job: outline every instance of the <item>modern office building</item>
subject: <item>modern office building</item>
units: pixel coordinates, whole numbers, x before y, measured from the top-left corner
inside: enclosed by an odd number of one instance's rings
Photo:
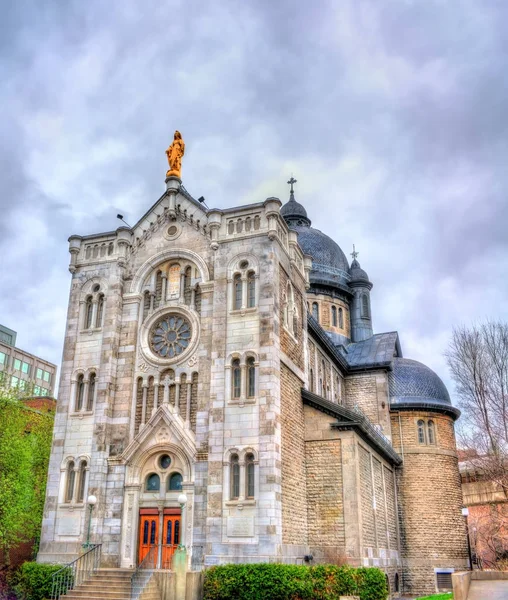
[[[57,366],[50,362],[25,351],[15,346],[17,334],[16,332],[0,325],[0,372],[8,385],[14,388],[30,391],[33,386],[33,395],[54,397]]]

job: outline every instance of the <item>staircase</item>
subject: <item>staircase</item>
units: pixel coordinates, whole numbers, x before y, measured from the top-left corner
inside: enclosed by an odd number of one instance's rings
[[[131,578],[134,572],[133,570],[125,569],[113,569],[101,568],[87,581],[71,590],[60,599],[63,600],[131,600]],[[160,600],[160,594],[155,580],[152,578],[143,591],[135,595],[136,600]]]

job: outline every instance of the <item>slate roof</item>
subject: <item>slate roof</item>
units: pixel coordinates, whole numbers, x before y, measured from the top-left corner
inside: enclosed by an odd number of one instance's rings
[[[401,356],[402,354],[398,334],[397,332],[384,333],[376,334],[364,341],[348,344],[345,348],[345,357],[351,370],[357,370],[370,367],[390,367],[394,356]]]
[[[388,375],[390,399],[391,405],[400,408],[417,410],[418,408],[443,409],[455,418],[460,415],[460,411],[452,406],[449,394],[446,387],[437,374],[424,364],[414,360],[402,358],[393,358],[392,369]]]

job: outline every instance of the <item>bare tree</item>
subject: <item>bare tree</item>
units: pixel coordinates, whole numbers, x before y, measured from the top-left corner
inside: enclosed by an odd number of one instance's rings
[[[459,434],[459,444],[469,452],[469,468],[474,468],[485,478],[496,483],[508,500],[508,324],[500,322],[487,322],[470,328],[462,327],[454,330],[446,355],[447,360],[460,402],[460,407],[463,412]]]

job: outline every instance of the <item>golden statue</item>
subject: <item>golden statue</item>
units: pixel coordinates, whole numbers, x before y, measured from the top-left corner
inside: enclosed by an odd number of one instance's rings
[[[166,177],[175,176],[181,179],[181,160],[185,151],[185,144],[180,133],[177,129],[174,134],[174,139],[172,143],[166,151],[169,167],[170,167],[166,174]]]

